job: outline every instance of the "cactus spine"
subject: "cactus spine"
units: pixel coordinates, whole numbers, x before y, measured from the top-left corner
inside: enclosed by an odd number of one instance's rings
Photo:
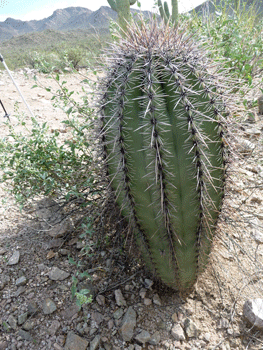
[[[123,214],[134,227],[138,244],[148,266],[167,285],[182,292],[187,292],[191,290],[198,276],[207,263],[224,194],[225,174],[225,148],[223,140],[224,119],[222,115],[225,107],[220,94],[220,87],[216,85],[217,77],[209,73],[207,60],[185,34],[176,29],[165,26],[159,29],[153,21],[149,26],[142,24],[129,28],[125,37],[113,47],[112,64],[103,83],[103,96],[101,102],[102,136],[110,183],[116,194],[116,200]]]

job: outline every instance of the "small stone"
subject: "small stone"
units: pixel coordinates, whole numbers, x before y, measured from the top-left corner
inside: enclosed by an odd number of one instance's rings
[[[188,338],[196,338],[200,335],[200,331],[192,320],[188,318],[187,317],[184,323],[184,329],[186,334]]]
[[[59,321],[55,320],[53,320],[50,327],[49,326],[48,333],[52,336],[54,336],[59,328],[60,328],[61,325]]]
[[[10,315],[7,320],[7,321],[9,325],[12,329],[16,329],[17,327],[17,319],[12,315]]]
[[[22,294],[26,291],[26,288],[23,286],[19,286],[16,292],[14,293],[15,297],[17,297]]]
[[[10,277],[7,275],[1,275],[0,284],[0,290],[1,290],[7,285],[10,280]]]
[[[153,281],[149,279],[145,279],[144,282],[146,288],[149,289],[152,287],[153,283]]]
[[[28,315],[28,313],[26,312],[18,316],[18,325],[22,325],[25,321],[26,322]]]
[[[7,342],[3,341],[0,341],[0,350],[5,350],[9,347],[8,346]]]
[[[54,342],[53,346],[55,350],[63,350],[63,349],[59,344],[55,343]]]
[[[207,332],[206,332],[203,337],[203,340],[208,343],[210,342],[211,338],[211,334]]]
[[[151,337],[149,341],[149,345],[150,344],[155,346],[158,345],[161,339],[160,335],[158,331],[156,331]]]
[[[150,342],[148,341],[152,338],[151,337],[148,331],[142,330],[144,331],[140,331],[142,332],[138,334],[135,338],[138,342],[144,345],[145,343]]]
[[[57,257],[57,253],[55,253],[55,252],[51,250],[52,251],[49,251],[46,257],[48,260],[49,260],[55,257],[56,255]]]
[[[4,255],[7,251],[6,249],[2,248],[0,248],[0,255]],[[1,343],[0,342],[0,344],[1,344]]]
[[[133,309],[132,307],[129,307],[123,319],[120,330],[121,335],[124,341],[129,341],[132,339],[135,326],[136,326],[136,313]]]
[[[115,295],[116,302],[118,306],[126,306],[126,302],[124,298],[120,289],[114,291]]]
[[[152,300],[148,298],[144,298],[144,300],[143,301],[145,306],[148,306],[152,304]]]
[[[97,295],[96,299],[97,303],[101,306],[104,306],[105,304],[105,297],[102,295]]]
[[[146,296],[147,290],[144,288],[142,288],[139,293],[140,296],[143,300]]]
[[[134,349],[135,350],[142,350],[142,347],[137,344],[135,344]]]
[[[159,306],[161,306],[162,305],[161,300],[158,294],[154,294],[153,297],[153,303]]]
[[[20,256],[20,255],[19,251],[14,251],[13,255],[12,255],[7,264],[10,265],[15,265],[19,262]]]
[[[70,319],[80,311],[80,307],[76,304],[75,303],[73,304],[65,310],[61,312],[61,316],[67,319]]]
[[[35,324],[35,321],[31,319],[27,320],[23,325],[22,328],[27,331],[28,331],[34,328]]]
[[[100,335],[96,335],[94,339],[91,341],[90,346],[90,350],[96,350],[98,348],[100,341],[100,337],[101,339]]]
[[[85,339],[80,337],[77,335],[72,331],[70,331],[67,335],[65,347],[64,349],[67,350],[86,350],[88,346],[89,342]]]
[[[185,339],[184,331],[180,324],[176,324],[172,327],[171,332],[171,334],[175,340],[180,341],[184,341]]]
[[[254,228],[252,231],[252,234],[255,241],[258,245],[261,244],[263,244],[263,232],[259,230]]]
[[[92,311],[91,318],[94,321],[98,327],[100,324],[103,320],[103,315],[100,313],[96,311],[94,311],[93,313]]]
[[[50,249],[54,248],[58,248],[62,246],[64,244],[64,240],[61,238],[55,238],[57,239],[52,239],[50,243],[49,241],[48,248]]]
[[[31,301],[31,303],[30,301],[27,307],[28,314],[31,315],[35,314],[38,310],[38,306],[36,302],[35,301]]]
[[[50,298],[46,298],[44,302],[42,307],[43,309],[43,313],[47,315],[50,314],[51,314],[57,310],[55,309],[57,309],[55,304]]]
[[[116,310],[113,314],[114,319],[118,319],[117,320],[121,318],[124,312],[123,309],[120,308]]]
[[[27,280],[25,276],[22,276],[16,280],[16,286],[18,286],[18,287],[26,284],[27,282]]]
[[[66,256],[70,254],[70,250],[62,248],[62,249],[59,250],[59,253],[64,256]]]
[[[252,325],[260,329],[263,329],[263,299],[259,298],[255,298],[257,299],[252,299],[248,300],[244,303],[243,310],[243,314],[246,320]]]
[[[172,316],[172,319],[174,323],[178,322],[178,319],[176,311]]]
[[[58,281],[58,280],[61,281],[69,277],[70,275],[70,274],[56,267],[53,267],[51,271],[49,273],[49,278],[53,280]]]
[[[33,339],[29,332],[28,332],[24,330],[20,329],[18,333],[19,336],[23,339],[29,341],[33,341]]]

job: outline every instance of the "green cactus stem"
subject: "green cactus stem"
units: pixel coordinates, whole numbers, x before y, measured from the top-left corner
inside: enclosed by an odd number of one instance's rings
[[[133,227],[139,247],[150,270],[158,276],[165,284],[183,293],[191,291],[196,280],[207,264],[224,195],[225,180],[226,152],[223,136],[226,127],[223,115],[225,110],[225,98],[221,92],[226,90],[221,84],[220,76],[212,72],[206,57],[178,27],[172,28],[165,26],[160,29],[154,20],[149,27],[142,23],[128,28],[126,36],[113,46],[111,57],[112,63],[102,84],[103,94],[101,101],[102,138],[110,186],[115,191],[116,199],[122,213]]]
[[[172,25],[175,26],[178,24],[178,15],[179,17],[178,10],[178,1],[176,0],[171,0],[172,10],[172,15],[170,15],[170,13],[167,1],[164,1],[164,4],[162,4],[162,0],[158,0],[157,4],[159,9],[160,15],[166,24],[170,21],[171,21]]]
[[[136,0],[107,0],[111,8],[118,13],[118,19],[120,27],[125,31],[127,27],[127,25],[131,20],[130,6],[135,4],[136,2]]]

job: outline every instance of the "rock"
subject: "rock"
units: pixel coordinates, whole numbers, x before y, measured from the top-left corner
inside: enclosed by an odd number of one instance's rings
[[[17,327],[17,319],[12,315],[10,315],[7,320],[8,323],[11,328],[15,330]]]
[[[154,294],[153,297],[153,303],[159,306],[161,306],[162,305],[161,300],[158,294]]]
[[[67,334],[66,343],[64,349],[67,350],[86,350],[89,344],[89,343],[86,339],[82,338],[77,335],[72,331],[71,331]]]
[[[251,123],[255,123],[259,121],[259,118],[257,114],[258,113],[252,112],[251,111],[247,113],[247,121]]]
[[[180,324],[176,324],[172,327],[171,332],[171,334],[175,340],[179,341],[183,341],[185,340],[185,336],[184,331]]]
[[[126,302],[124,298],[120,289],[114,291],[116,302],[118,306],[126,306]]]
[[[23,325],[22,328],[27,331],[28,331],[34,328],[35,324],[35,321],[32,319],[27,320]]]
[[[26,322],[28,315],[28,313],[26,312],[18,316],[18,325],[22,325],[25,321]]]
[[[263,95],[261,95],[258,99],[258,109],[259,115],[263,115]]]
[[[7,251],[6,249],[2,248],[0,248],[0,255],[4,255]],[[0,342],[0,344],[1,344],[1,343]]]
[[[263,232],[259,230],[254,228],[252,231],[252,234],[255,241],[258,245],[261,244],[263,244]]]
[[[147,289],[151,289],[152,285],[153,285],[153,281],[149,279],[145,279],[144,282],[145,286]]]
[[[70,254],[70,250],[62,248],[62,249],[59,250],[59,253],[64,256],[66,256]]]
[[[136,326],[136,313],[133,309],[132,307],[129,307],[125,315],[121,324],[120,331],[122,337],[124,341],[129,341],[132,339],[135,326]]]
[[[103,320],[103,315],[100,313],[96,311],[94,311],[93,313],[92,311],[91,318],[94,321],[98,327],[100,324]]]
[[[71,319],[74,315],[80,311],[80,307],[74,303],[75,304],[73,304],[65,310],[61,312],[61,316],[65,318],[66,319]]]
[[[144,288],[142,288],[139,292],[140,297],[143,299],[146,297],[147,290]]]
[[[47,315],[52,313],[56,311],[56,309],[57,309],[55,304],[50,298],[46,298],[44,302],[42,307],[43,311],[43,313]]]
[[[97,295],[96,299],[97,303],[101,306],[104,306],[105,304],[105,297],[104,296],[100,294],[101,295]]]
[[[6,350],[8,347],[8,343],[4,341],[0,341],[0,350]]]
[[[27,307],[28,314],[31,315],[35,314],[38,310],[38,306],[36,302],[35,301],[31,301],[31,303],[30,301]]]
[[[144,298],[143,301],[145,306],[148,306],[152,304],[152,300],[148,298]]]
[[[18,264],[20,258],[20,254],[19,251],[16,250],[10,258],[7,264],[10,265],[14,265]]]
[[[208,343],[210,342],[211,338],[211,334],[207,332],[206,332],[203,337],[203,340]]]
[[[25,276],[21,276],[21,277],[17,279],[15,283],[18,287],[26,284],[27,282],[27,280]]]
[[[188,318],[186,318],[186,320],[184,322],[184,329],[186,334],[188,338],[196,338],[200,335],[201,331],[200,331],[192,320]]]
[[[90,350],[96,350],[98,348],[100,341],[100,337],[101,339],[100,335],[96,335],[94,339],[91,341],[90,346]]]
[[[118,319],[117,320],[121,318],[124,312],[123,309],[120,308],[116,310],[113,314],[114,319]]]
[[[48,333],[52,336],[54,336],[59,328],[60,328],[61,325],[59,321],[55,320],[53,320],[51,325],[48,330]]]
[[[57,248],[61,247],[64,243],[64,240],[62,238],[58,238],[56,239],[52,239],[50,243],[49,241],[48,248],[48,249]]]
[[[49,273],[49,278],[52,280],[57,281],[61,281],[69,277],[70,275],[70,274],[56,267],[53,267]]]
[[[174,323],[178,322],[178,317],[176,311],[174,314],[173,312],[172,319]]]
[[[10,277],[7,275],[1,275],[0,284],[0,290],[1,290],[7,285],[10,280]]]
[[[248,300],[244,303],[243,310],[243,314],[246,320],[252,325],[260,329],[263,329],[263,299],[259,298],[255,298],[257,299],[252,299]]]
[[[33,339],[29,332],[28,332],[24,330],[20,329],[18,333],[19,336],[23,339],[29,341],[33,341]]]
[[[155,346],[158,345],[161,339],[160,335],[158,331],[156,331],[151,337],[149,341],[149,345],[150,344]]]
[[[151,337],[148,331],[142,330],[141,333],[138,334],[135,338],[138,342],[144,345],[145,343],[150,342],[148,341],[152,338]]]

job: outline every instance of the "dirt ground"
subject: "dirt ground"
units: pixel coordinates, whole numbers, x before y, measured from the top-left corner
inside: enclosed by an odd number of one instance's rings
[[[107,245],[102,242],[91,258],[82,254],[80,238],[77,231],[71,230],[70,237],[52,238],[34,213],[21,212],[1,183],[0,188],[0,349],[99,349],[180,349],[184,350],[211,349],[263,349],[263,334],[247,323],[243,316],[243,305],[247,299],[262,298],[263,256],[263,247],[255,236],[255,230],[263,236],[262,220],[263,188],[263,116],[258,116],[254,107],[253,111],[258,119],[254,122],[247,121],[247,115],[241,116],[237,138],[244,147],[241,157],[234,158],[229,168],[229,179],[225,204],[219,224],[219,231],[208,268],[198,281],[194,291],[186,300],[182,300],[177,294],[159,286],[138,261],[119,251],[118,244],[120,225],[107,222],[105,229],[111,231],[112,242]],[[30,107],[40,122],[47,121],[51,129],[63,129],[61,122],[65,117],[59,108],[52,107],[52,93],[40,87],[32,89],[34,72],[18,71],[13,75]],[[15,106],[17,100],[19,112],[27,114],[26,121],[30,123],[29,114],[6,71],[0,73],[0,98],[10,116],[10,123],[17,124]],[[92,290],[93,302],[78,310],[71,296],[72,277],[78,274],[78,267],[69,263],[69,256],[82,263],[92,277],[92,282],[81,279],[80,284]],[[123,316],[130,306],[136,311],[137,316],[132,338],[128,341],[123,341],[122,328]],[[81,87],[90,88],[80,81],[84,78],[77,74],[69,74],[61,78],[67,80],[68,89],[81,92]],[[56,92],[57,86],[56,81],[38,73],[39,82]],[[0,137],[8,136],[8,128],[0,106]],[[52,279],[50,273],[56,267],[67,272],[69,276],[64,279]],[[56,310],[46,314],[43,307],[49,297],[56,305]],[[19,262],[13,265],[8,264],[15,251],[19,251]],[[74,332],[83,342],[81,346],[76,337],[69,347],[70,332]],[[194,334],[187,336],[187,320],[193,324]],[[150,337],[147,341],[142,340],[142,331],[148,332]],[[251,94],[251,100],[260,94],[257,87]],[[21,316],[27,312],[27,322],[21,322]],[[181,338],[176,324],[185,332]],[[46,207],[48,220],[53,215]],[[25,282],[17,281],[24,276]],[[122,301],[117,298],[120,292]]]

